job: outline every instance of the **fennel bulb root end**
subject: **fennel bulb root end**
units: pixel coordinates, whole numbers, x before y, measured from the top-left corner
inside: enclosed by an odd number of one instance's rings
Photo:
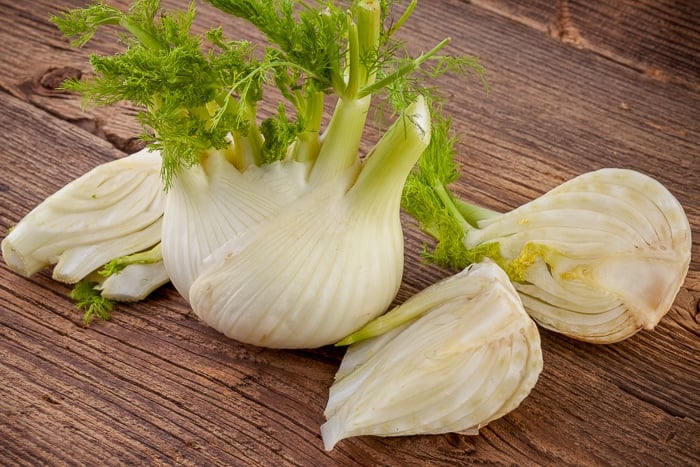
[[[0,248],[3,257],[7,265],[11,270],[20,275],[27,278],[33,275],[48,266],[50,263],[37,260],[30,255],[23,254],[13,241],[13,231],[16,235],[20,235],[14,228],[0,243]]]

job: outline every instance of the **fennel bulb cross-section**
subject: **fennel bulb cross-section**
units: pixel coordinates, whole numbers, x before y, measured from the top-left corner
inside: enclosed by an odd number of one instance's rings
[[[472,205],[454,196],[447,188],[459,175],[452,157],[454,151],[432,151],[428,150],[407,182],[403,202],[404,208],[419,221],[422,230],[438,241],[427,255],[433,262],[456,269],[489,257],[504,269],[522,297],[525,308],[538,323],[547,328],[584,341],[603,344],[621,341],[644,329],[651,330],[670,309],[684,281],[689,268],[692,242],[690,224],[682,206],[669,190],[655,179],[634,170],[614,168],[606,168],[582,174],[562,184],[534,200],[503,214]],[[436,132],[433,140],[446,139],[446,132]]]
[[[494,262],[472,264],[460,273],[428,287],[385,315],[370,323],[355,335],[358,339],[371,338],[352,344],[347,350],[330,391],[325,413],[327,421],[321,428],[325,449],[331,450],[340,439],[361,435],[394,436],[456,432],[477,434],[479,428],[515,409],[535,386],[543,366],[539,335],[535,323],[526,313],[518,295],[504,272]],[[399,325],[386,332],[392,322]],[[373,333],[377,328],[385,328],[379,333]]]
[[[467,249],[490,243],[498,244],[502,263],[511,276],[528,312],[543,326],[579,339],[599,343],[610,343],[622,340],[643,329],[652,329],[669,310],[684,280],[689,267],[691,247],[691,229],[683,208],[673,195],[657,181],[636,171],[621,169],[603,169],[575,177],[537,199],[505,214],[482,220],[476,229],[468,230],[464,239]]]
[[[53,278],[67,283],[76,283],[113,259],[138,252],[154,246],[160,241],[161,223],[164,207],[164,195],[160,177],[161,159],[159,153],[143,150],[129,156],[100,165],[65,186],[38,205],[13,228],[2,242],[2,253],[9,267],[19,274],[29,276],[50,265],[54,265]]]

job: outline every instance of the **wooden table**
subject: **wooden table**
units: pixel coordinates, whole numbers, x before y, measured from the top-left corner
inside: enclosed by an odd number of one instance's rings
[[[654,332],[643,332],[622,343],[608,346],[588,345],[542,330],[545,368],[533,392],[517,410],[484,428],[478,437],[458,435],[381,438],[363,437],[342,441],[330,454],[323,451],[319,433],[328,391],[343,350],[330,347],[311,351],[276,351],[247,346],[227,339],[198,321],[172,287],[166,286],[141,303],[120,306],[112,320],[83,327],[64,286],[51,280],[49,271],[24,280],[0,265],[0,464],[172,465],[426,465],[478,463],[560,465],[688,465],[700,462],[699,305],[700,287],[700,3],[690,0],[552,1],[450,0],[421,2],[404,32],[414,48],[426,50],[443,37],[452,36],[450,51],[481,56],[492,90],[487,96],[476,81],[448,79],[446,107],[460,136],[459,151],[463,174],[454,189],[472,201],[501,211],[516,207],[579,173],[607,166],[633,168],[655,177],[674,193],[686,209],[694,233],[693,254],[689,275],[672,309]],[[0,1],[0,129],[0,230],[3,234],[42,199],[89,168],[137,149],[139,129],[128,106],[83,113],[77,97],[54,89],[62,78],[88,71],[87,53],[116,50],[112,39],[104,33],[83,50],[72,50],[47,20],[50,13],[84,3],[78,0]],[[407,268],[398,302],[449,272],[421,264],[419,252],[424,239],[406,220]],[[220,17],[201,4],[198,25],[218,24]],[[247,27],[237,27],[240,37],[253,37]]]

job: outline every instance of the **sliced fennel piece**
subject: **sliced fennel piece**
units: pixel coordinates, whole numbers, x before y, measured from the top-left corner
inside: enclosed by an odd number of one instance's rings
[[[157,245],[161,237],[161,217],[157,221],[138,230],[120,236],[117,241],[113,238],[70,247],[63,251],[53,269],[52,277],[56,280],[66,283],[75,283],[113,259],[140,251],[146,247]],[[140,225],[135,218],[131,228],[136,228]]]
[[[160,228],[165,199],[160,176],[161,161],[159,153],[144,149],[129,156],[100,165],[65,186],[38,205],[13,228],[2,242],[3,257],[12,270],[27,277],[51,265],[56,265],[53,278],[69,283],[75,283],[115,257],[126,255],[148,249],[160,241]]]
[[[479,428],[515,409],[530,392],[536,383],[543,366],[539,335],[534,321],[527,315],[517,294],[505,273],[495,263],[486,262],[471,265],[461,272],[420,292],[386,315],[400,315],[394,323],[404,323],[386,333],[350,345],[330,389],[325,415],[327,420],[320,428],[326,450],[330,450],[342,439],[360,435],[394,436],[455,432],[477,434]]]
[[[302,347],[313,348],[333,343],[386,310],[398,290],[403,272],[403,234],[400,219],[400,196],[405,178],[430,140],[430,111],[423,98],[418,98],[390,128],[367,157],[362,167],[351,166],[323,183],[310,179],[313,188],[243,235],[231,238],[205,260],[203,269],[190,288],[189,301],[196,314],[205,322],[229,337],[260,346],[294,348]]]
[[[652,329],[670,309],[688,271],[691,251],[691,229],[683,208],[673,195],[658,181],[633,170],[609,168],[583,174],[566,182],[535,200],[505,214],[486,219],[478,223],[478,228],[467,230],[464,239],[466,248],[473,249],[485,244],[495,243],[499,245],[500,259],[521,295],[526,309],[537,322],[547,328],[581,340],[597,343],[612,343],[626,339],[642,329]]]
[[[126,302],[143,300],[152,292],[156,289],[165,284],[170,280],[162,261],[148,264],[133,264],[126,267],[121,271],[106,278],[97,287],[103,297],[110,300]]]
[[[88,280],[94,284],[94,289],[100,292],[100,296],[108,300],[117,301],[138,301],[144,299],[154,290],[169,281],[169,277],[163,263],[161,243],[159,243],[151,249],[113,259],[90,277]]]

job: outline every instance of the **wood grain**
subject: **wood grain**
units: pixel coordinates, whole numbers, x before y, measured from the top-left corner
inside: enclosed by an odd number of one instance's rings
[[[445,79],[445,105],[460,136],[459,151],[463,175],[454,188],[462,197],[503,211],[520,205],[578,173],[610,165],[643,171],[664,183],[685,206],[693,231],[693,258],[688,278],[673,307],[657,328],[610,347],[585,344],[542,330],[545,369],[535,389],[516,411],[490,424],[476,437],[457,435],[381,438],[361,437],[341,442],[332,453],[324,453],[319,433],[326,397],[343,350],[278,351],[248,346],[227,339],[199,322],[170,285],[162,288],[142,303],[121,306],[111,321],[83,328],[63,285],[52,281],[48,271],[25,280],[0,265],[0,459],[6,465],[448,465],[478,463],[533,465],[689,465],[700,463],[700,405],[697,358],[700,347],[700,126],[699,17],[694,1],[554,2],[531,0],[520,2],[451,1],[421,2],[403,33],[415,50],[427,49],[445,36],[452,36],[451,52],[478,54],[487,68],[491,91],[487,95],[476,80]],[[93,166],[130,152],[139,145],[133,109],[126,105],[107,110],[82,111],[78,97],[55,90],[60,77],[88,73],[87,54],[117,50],[111,38],[99,37],[84,50],[72,50],[46,20],[52,12],[84,3],[76,0],[21,2],[0,1],[0,125],[3,137],[0,161],[0,229],[3,233],[42,199]],[[423,264],[419,253],[425,239],[406,217],[406,273],[398,302],[450,272]],[[197,28],[220,23],[220,15],[200,3]],[[229,20],[225,28],[241,37],[257,37],[246,27]]]
[[[699,67],[697,58],[700,51],[700,4],[692,0],[621,0],[611,3],[576,0],[536,0],[524,2],[511,2],[504,0],[472,0],[471,3],[547,34],[554,39],[574,47],[593,51],[598,55],[632,69],[651,79],[666,82],[672,82],[699,91],[698,75]]]

